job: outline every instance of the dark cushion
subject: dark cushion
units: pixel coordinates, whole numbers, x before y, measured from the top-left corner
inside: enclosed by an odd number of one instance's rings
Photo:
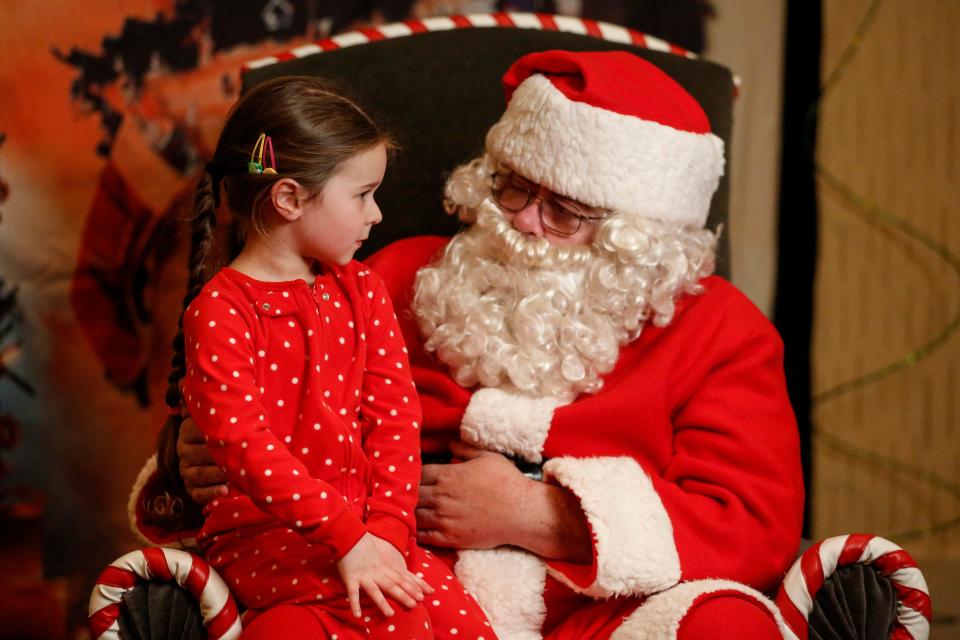
[[[122,597],[123,606],[118,620],[120,637],[125,640],[204,640],[207,634],[203,625],[203,619],[197,602],[190,592],[173,583],[151,581],[139,583]]]
[[[399,238],[421,234],[452,235],[458,228],[458,220],[442,213],[442,184],[450,170],[482,152],[485,132],[500,117],[505,105],[500,79],[510,64],[525,53],[553,49],[582,50],[628,50],[654,63],[678,81],[700,102],[709,118],[714,133],[724,140],[729,154],[734,87],[730,70],[713,63],[567,32],[495,27],[437,31],[366,43],[289,60],[248,71],[243,78],[244,88],[281,75],[323,75],[348,88],[395,136],[403,150],[389,168],[377,198],[385,217],[364,247],[362,257]],[[711,206],[708,225],[726,224],[729,178],[723,177]],[[728,274],[726,233],[719,248],[719,273]]]
[[[826,580],[816,596],[809,620],[809,640],[885,640],[890,637],[890,630],[896,618],[897,594],[891,582],[870,565],[855,564],[839,568]]]

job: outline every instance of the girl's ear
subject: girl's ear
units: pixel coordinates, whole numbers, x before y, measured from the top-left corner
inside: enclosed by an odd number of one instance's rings
[[[289,178],[282,178],[272,185],[270,191],[270,201],[275,211],[285,220],[292,221],[299,219],[303,212],[303,205],[307,198],[306,190],[297,182]]]

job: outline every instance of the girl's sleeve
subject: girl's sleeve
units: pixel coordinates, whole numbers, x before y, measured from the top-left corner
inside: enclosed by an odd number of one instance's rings
[[[370,314],[367,329],[367,362],[361,394],[361,409],[364,425],[364,448],[371,462],[372,472],[372,488],[368,503],[367,529],[372,533],[387,540],[403,552],[415,529],[414,513],[420,476],[420,433],[421,409],[411,375],[407,352],[391,301],[381,280],[372,271],[364,270]]]
[[[352,512],[340,493],[326,482],[310,477],[307,468],[272,434],[256,376],[252,321],[254,312],[246,303],[232,300],[208,288],[185,311],[183,321],[187,370],[183,383],[183,396],[191,416],[205,435],[211,455],[227,476],[229,484],[250,497],[259,509],[275,517],[312,543],[326,545],[337,559],[341,557],[367,532],[360,516]]]

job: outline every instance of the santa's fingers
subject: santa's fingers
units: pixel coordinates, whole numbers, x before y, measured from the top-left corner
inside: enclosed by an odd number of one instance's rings
[[[442,524],[442,520],[438,515],[435,509],[427,507],[419,507],[415,509],[415,516],[417,525],[417,529],[435,529],[440,528]]]
[[[182,457],[183,453],[180,449],[181,445],[200,445],[205,449],[205,445],[206,441],[203,433],[193,420],[189,416],[185,416],[181,422],[180,429],[178,436],[178,452]],[[209,455],[209,452],[205,452],[206,459],[212,463],[212,459]]]
[[[227,496],[229,491],[227,485],[223,484],[219,484],[206,487],[197,487],[193,488],[188,491],[190,499],[198,505],[205,505],[219,498]]]
[[[491,452],[463,442],[455,441],[450,443],[450,448],[455,457],[459,458],[464,461],[476,458],[486,454],[493,454]]]
[[[433,529],[417,529],[416,536],[418,543],[427,546],[450,548],[457,548],[457,543],[446,534],[439,530]]]
[[[180,473],[183,480],[194,488],[222,485],[226,484],[226,475],[220,468],[214,465],[200,466],[189,466],[185,463],[181,461],[179,468]]]
[[[436,464],[426,464],[422,466],[421,473],[421,487],[431,485],[437,484],[441,473],[445,470],[448,465]]]
[[[181,461],[180,474],[189,496],[195,503],[203,505],[217,498],[226,496],[228,492],[225,475],[217,466],[185,467]]]
[[[421,485],[419,489],[417,507],[420,508],[435,508],[437,501],[437,489],[436,485]]]

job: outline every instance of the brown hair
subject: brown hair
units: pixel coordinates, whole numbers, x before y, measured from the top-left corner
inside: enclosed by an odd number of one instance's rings
[[[361,107],[330,82],[316,77],[292,76],[274,79],[255,86],[236,103],[225,122],[213,156],[197,186],[195,212],[191,220],[191,242],[188,261],[189,279],[182,309],[187,308],[206,283],[224,265],[218,256],[214,231],[221,184],[237,231],[242,238],[248,233],[267,233],[264,214],[273,184],[281,178],[292,178],[316,196],[344,161],[379,144],[394,148],[391,138]],[[157,444],[158,488],[143,506],[149,524],[175,528],[200,525],[200,510],[187,495],[180,473],[176,445],[182,420],[180,384],[185,372],[184,341],[181,310],[165,400],[171,414],[159,434]],[[261,133],[270,136],[274,150],[276,174],[251,172],[247,169],[252,151]],[[234,257],[243,243],[235,242],[229,251]]]

